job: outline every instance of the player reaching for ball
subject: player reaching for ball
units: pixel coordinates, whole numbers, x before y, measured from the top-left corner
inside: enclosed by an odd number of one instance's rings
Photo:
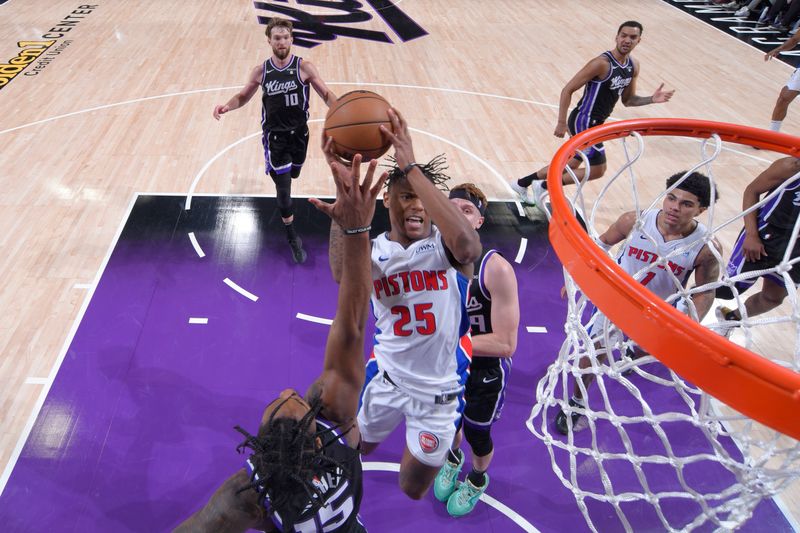
[[[286,19],[272,18],[268,24],[265,32],[272,50],[271,58],[253,69],[245,86],[225,104],[215,106],[213,115],[218,121],[221,115],[241,107],[251,100],[260,86],[262,90],[262,141],[265,159],[265,171],[275,182],[278,206],[295,262],[304,263],[307,255],[302,246],[302,241],[295,231],[291,195],[291,179],[298,178],[306,156],[309,132],[307,127],[310,85],[329,107],[336,102],[336,97],[328,88],[313,64],[291,53],[292,37],[292,23]]]
[[[358,423],[362,438],[362,454],[369,454],[405,419],[405,445],[399,473],[400,488],[412,499],[422,499],[445,460],[459,424],[464,403],[463,396],[471,355],[466,298],[474,261],[481,255],[481,245],[477,232],[459,210],[436,186],[448,178],[441,173],[442,157],[424,165],[417,164],[406,121],[395,110],[388,110],[392,128],[380,127],[394,147],[396,166],[390,171],[383,202],[389,213],[390,230],[372,240],[372,309],[376,319],[376,332],[372,355],[367,365]],[[344,277],[342,240],[354,230],[344,231],[332,222],[330,256],[332,272],[337,282]],[[329,160],[335,159],[332,150],[326,150]]]

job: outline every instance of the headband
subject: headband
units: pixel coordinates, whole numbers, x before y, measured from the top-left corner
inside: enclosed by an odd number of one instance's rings
[[[481,216],[485,216],[486,206],[478,197],[471,194],[468,190],[462,188],[460,189],[455,189],[450,191],[449,195],[449,199],[453,199],[457,198],[466,200],[472,203],[480,212]]]

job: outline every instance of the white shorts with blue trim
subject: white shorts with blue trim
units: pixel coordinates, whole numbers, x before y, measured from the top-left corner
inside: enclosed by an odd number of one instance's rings
[[[380,443],[405,419],[406,431],[406,445],[413,456],[421,462],[429,466],[438,467],[443,465],[457,430],[464,404],[463,393],[447,404],[437,404],[433,402],[424,402],[389,382],[381,371],[366,384],[362,393],[361,406],[358,415],[358,423],[363,442]]]

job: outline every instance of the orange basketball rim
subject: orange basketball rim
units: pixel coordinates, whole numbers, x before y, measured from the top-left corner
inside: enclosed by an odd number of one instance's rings
[[[686,379],[739,412],[800,441],[800,375],[738,345],[707,329],[654,295],[621,269],[609,256],[596,245],[578,223],[565,196],[560,177],[567,163],[579,151],[597,143],[627,136],[634,130],[643,136],[681,136],[707,138],[716,133],[724,141],[744,144],[800,158],[800,138],[766,130],[732,124],[688,119],[635,119],[597,126],[573,136],[555,154],[547,177],[552,211],[548,236],[562,263],[585,295],[614,323],[644,349]]]

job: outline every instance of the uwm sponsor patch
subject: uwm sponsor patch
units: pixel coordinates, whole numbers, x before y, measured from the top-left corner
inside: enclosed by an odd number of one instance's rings
[[[294,29],[293,34],[295,45],[310,48],[341,37],[353,38],[382,43],[393,44],[393,40],[387,32],[364,28],[363,24],[373,19],[376,14],[381,18],[391,32],[404,42],[427,35],[426,31],[390,0],[278,0],[270,2],[254,1],[258,22],[266,26],[273,17],[285,18],[292,21]]]

